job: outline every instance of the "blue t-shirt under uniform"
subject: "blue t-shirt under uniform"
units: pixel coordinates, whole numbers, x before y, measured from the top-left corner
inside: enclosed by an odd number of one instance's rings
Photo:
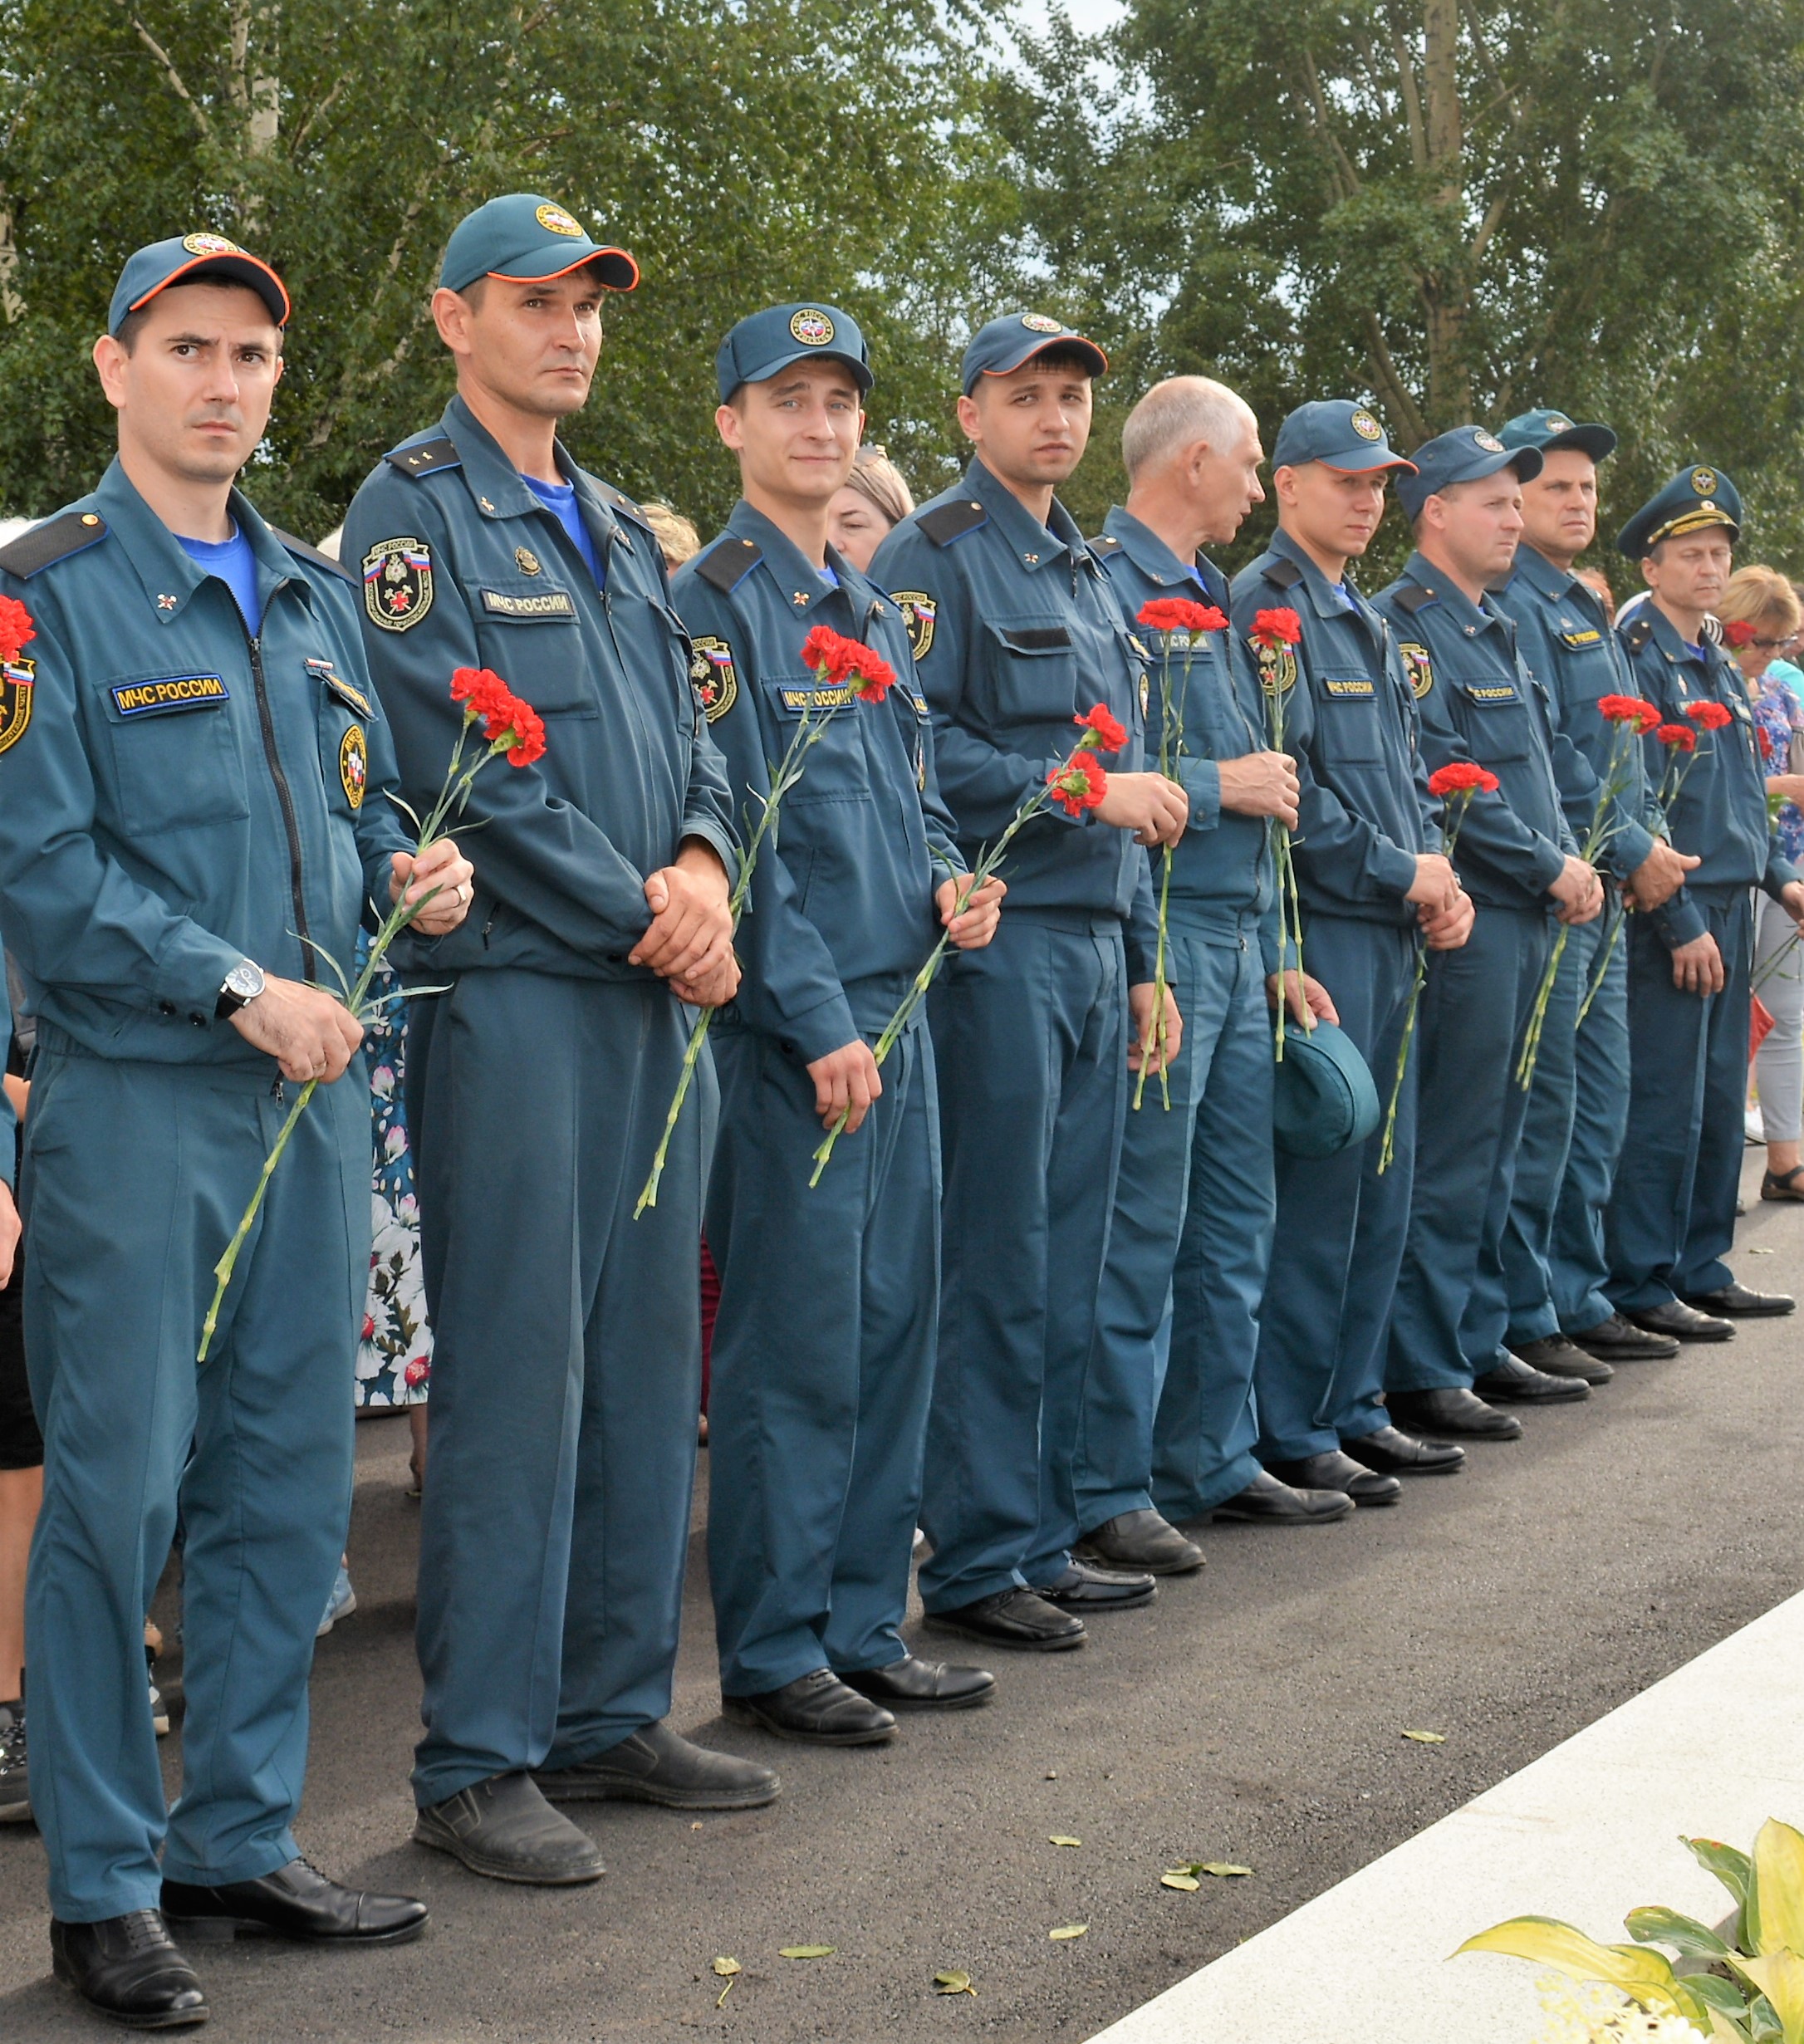
[[[556,517],[586,561],[598,591],[605,587],[605,575],[598,553],[577,505],[574,485],[567,483],[549,483],[529,474],[522,478],[537,498]]]
[[[247,537],[234,525],[231,537],[224,542],[208,542],[177,535],[181,547],[199,566],[226,582],[235,598],[248,631],[254,639],[261,630],[262,608],[258,592],[256,556]]]

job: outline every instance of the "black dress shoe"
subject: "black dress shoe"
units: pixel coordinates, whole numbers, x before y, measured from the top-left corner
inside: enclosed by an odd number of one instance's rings
[[[1642,1309],[1624,1308],[1622,1316],[1645,1331],[1672,1337],[1679,1341],[1723,1341],[1733,1338],[1735,1331],[1732,1324],[1675,1299],[1653,1307]]]
[[[1250,1523],[1293,1526],[1324,1524],[1343,1518],[1355,1510],[1353,1500],[1340,1489],[1294,1489],[1263,1469],[1244,1490],[1212,1508],[1214,1519]]]
[[[1464,1467],[1465,1451],[1453,1444],[1418,1439],[1390,1424],[1372,1433],[1341,1442],[1343,1453],[1368,1468],[1396,1477],[1454,1473]]]
[[[771,1692],[746,1695],[723,1695],[723,1713],[732,1721],[756,1725],[776,1737],[807,1743],[840,1746],[870,1744],[887,1741],[897,1728],[892,1713],[851,1689],[830,1670],[822,1667]]]
[[[927,1614],[924,1621],[929,1629],[949,1631],[990,1644],[1041,1651],[1065,1650],[1083,1645],[1086,1635],[1083,1620],[1026,1588],[1015,1587],[999,1591],[962,1606]]]
[[[966,1708],[988,1703],[995,1689],[995,1678],[988,1671],[972,1666],[945,1664],[911,1655],[879,1668],[839,1672],[841,1680],[862,1695],[891,1711]]]
[[[1610,1382],[1615,1374],[1612,1365],[1583,1350],[1562,1333],[1557,1332],[1530,1342],[1512,1346],[1508,1352],[1531,1368],[1547,1375],[1577,1380],[1594,1386]]]
[[[1569,1336],[1573,1343],[1586,1353],[1613,1363],[1625,1360],[1669,1359],[1679,1352],[1679,1343],[1672,1335],[1654,1332],[1636,1326],[1620,1314],[1613,1314],[1609,1319],[1590,1328],[1581,1330]]]
[[[1440,1387],[1433,1389],[1387,1392],[1386,1407],[1405,1428],[1422,1436],[1449,1434],[1460,1439],[1516,1440],[1522,1434],[1522,1423],[1512,1415],[1497,1410],[1463,1387]]]
[[[416,1939],[426,1927],[427,1905],[414,1898],[355,1891],[324,1876],[303,1859],[297,1858],[267,1876],[220,1885],[193,1885],[165,1878],[162,1890],[162,1911],[165,1922],[192,1941],[229,1941],[238,1936],[276,1936],[307,1942],[365,1944],[398,1944]]]
[[[90,2008],[130,2027],[156,2030],[204,2023],[209,2013],[199,1980],[155,1909],[144,1909],[93,1923],[51,1922],[53,1971]]]
[[[1339,1492],[1362,1507],[1394,1504],[1401,1495],[1402,1483],[1393,1475],[1378,1473],[1336,1449],[1293,1460],[1275,1460],[1267,1465],[1268,1473],[1294,1491]]]
[[[1796,1301],[1790,1295],[1760,1293],[1735,1281],[1728,1285],[1708,1292],[1686,1295],[1685,1303],[1706,1314],[1738,1317],[1781,1316],[1796,1311]]]
[[[1474,1379],[1473,1391],[1487,1401],[1541,1404],[1583,1401],[1590,1397],[1590,1385],[1581,1379],[1552,1375],[1531,1367],[1507,1351],[1501,1351],[1502,1360],[1492,1369]]]
[[[526,1772],[513,1772],[488,1778],[418,1812],[414,1836],[415,1841],[456,1856],[469,1870],[492,1878],[531,1885],[561,1885],[584,1884],[601,1878],[606,1870],[600,1850],[586,1833],[551,1806]]]
[[[1149,1575],[1115,1573],[1074,1561],[1049,1585],[1034,1585],[1034,1595],[1062,1610],[1083,1615],[1110,1612],[1136,1607],[1151,1602],[1156,1595],[1156,1586]]]
[[[1077,1557],[1117,1570],[1139,1571],[1153,1576],[1190,1573],[1203,1566],[1206,1558],[1201,1547],[1182,1535],[1156,1511],[1143,1509],[1118,1515],[1085,1533],[1073,1551]]]
[[[595,1757],[564,1770],[534,1770],[532,1778],[547,1801],[555,1803],[616,1800],[649,1803],[671,1808],[726,1810],[761,1806],[777,1798],[782,1783],[773,1771],[757,1762],[701,1747],[678,1735],[662,1722],[653,1722]]]

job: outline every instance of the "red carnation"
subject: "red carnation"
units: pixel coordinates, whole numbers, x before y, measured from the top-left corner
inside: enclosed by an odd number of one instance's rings
[[[1668,748],[1689,752],[1695,749],[1697,738],[1695,731],[1689,726],[1674,723],[1664,723],[1660,725],[1654,734],[1659,743]]]
[[[26,605],[18,600],[0,595],[0,659],[9,660],[17,659],[24,645],[36,636],[33,621]]]
[[[1685,703],[1683,713],[1695,726],[1706,730],[1715,731],[1724,728],[1731,722],[1731,712],[1724,704],[1713,701],[1699,701]]]
[[[1150,630],[1164,631],[1183,630],[1194,634],[1225,630],[1228,620],[1218,609],[1186,600],[1159,598],[1147,600],[1138,614],[1136,622]]]
[[[859,669],[865,649],[860,642],[825,626],[816,625],[810,630],[802,645],[801,656],[804,665],[816,674],[825,686],[843,685]]]
[[[1436,770],[1429,777],[1428,790],[1438,800],[1458,792],[1497,792],[1501,785],[1497,776],[1473,762],[1455,761]]]
[[[1256,614],[1249,636],[1255,644],[1269,650],[1276,650],[1280,645],[1295,645],[1301,639],[1301,625],[1297,611],[1287,607],[1258,610]]]
[[[1096,808],[1106,795],[1107,773],[1089,752],[1080,748],[1067,761],[1047,772],[1047,781],[1052,792],[1052,799],[1063,806],[1072,817],[1077,817],[1086,809]]]
[[[1073,722],[1086,728],[1087,737],[1080,742],[1080,746],[1114,752],[1120,752],[1128,742],[1128,731],[1104,703],[1098,703],[1086,715],[1074,718]]]
[[[1734,620],[1722,624],[1723,641],[1732,649],[1738,650],[1744,649],[1753,642],[1757,635],[1757,627],[1752,620]]]
[[[466,717],[481,718],[485,738],[493,746],[506,741],[508,764],[521,768],[535,762],[546,751],[544,723],[532,707],[514,694],[499,675],[488,669],[462,668],[454,671],[449,689],[453,700],[466,703]]]
[[[896,679],[893,668],[869,646],[860,644],[858,648],[859,656],[856,670],[860,677],[855,687],[855,693],[862,701],[882,703]]]
[[[1661,720],[1656,706],[1642,698],[1620,694],[1610,694],[1598,699],[1597,707],[1600,715],[1608,721],[1636,723],[1642,733],[1653,729]]]

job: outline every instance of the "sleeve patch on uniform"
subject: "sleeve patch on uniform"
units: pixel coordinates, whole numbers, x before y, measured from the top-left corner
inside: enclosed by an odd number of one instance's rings
[[[430,610],[434,598],[434,569],[427,543],[412,536],[402,536],[380,541],[362,557],[362,579],[365,612],[377,627],[391,631],[404,631],[422,620]]]
[[[223,703],[229,699],[229,689],[218,675],[189,674],[117,685],[109,690],[116,710],[122,718],[188,710]]]
[[[937,601],[929,593],[919,591],[894,591],[894,598],[904,620],[914,660],[918,664],[926,657],[933,645],[937,615]]]
[[[1268,695],[1279,696],[1292,689],[1297,679],[1298,669],[1294,646],[1282,644],[1274,645],[1259,643],[1253,646],[1262,685]]]
[[[1425,647],[1415,642],[1400,642],[1399,649],[1414,697],[1419,700],[1426,697],[1433,687],[1434,678],[1431,659]]]
[[[690,677],[696,698],[708,723],[716,722],[732,708],[738,695],[738,683],[733,658],[729,645],[718,637],[705,635],[694,638]]]
[[[365,718],[372,717],[374,713],[369,697],[339,676],[333,661],[322,658],[308,658],[306,662],[307,669],[329,692],[348,708]]]
[[[35,678],[35,663],[29,659],[18,658],[0,663],[0,754],[4,752],[22,738],[31,719]]]
[[[346,732],[340,745],[338,760],[342,787],[352,811],[360,810],[363,803],[367,781],[368,757],[365,735],[361,727],[353,723]]]

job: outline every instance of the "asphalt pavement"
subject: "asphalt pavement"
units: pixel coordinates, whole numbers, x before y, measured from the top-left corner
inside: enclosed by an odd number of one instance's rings
[[[1516,1769],[1799,1588],[1804,1576],[1797,1382],[1804,1365],[1804,1318],[1744,1324],[1734,1342],[1623,1369],[1586,1404],[1527,1414],[1522,1443],[1473,1448],[1463,1475],[1408,1484],[1402,1505],[1308,1531],[1209,1527],[1204,1571],[1164,1586],[1152,1607],[1096,1622],[1080,1653],[994,1657],[1000,1694],[986,1710],[909,1720],[890,1747],[831,1752],[779,1743],[720,1721],[702,1538],[693,1540],[674,1723],[705,1742],[778,1765],[785,1793],[766,1811],[703,1817],[605,1806],[591,1820],[610,1870],[592,1888],[547,1892],[484,1881],[411,1843],[407,1772],[419,1694],[410,1642],[418,1507],[404,1497],[407,1428],[399,1418],[362,1425],[351,1561],[360,1608],[321,1645],[314,1674],[312,1765],[298,1831],[305,1851],[340,1879],[427,1897],[434,1921],[420,1943],[385,1952],[328,1955],[251,1943],[199,1952],[218,2040],[551,2043],[718,2035],[754,2044],[839,2044],[958,2036],[1081,2040]],[[108,2034],[50,1978],[42,1848],[30,1827],[0,1828],[0,2037],[22,2044]],[[1738,1274],[1756,1287],[1804,1292],[1804,1214],[1757,1203],[1743,1227]],[[1251,1868],[1177,1893],[1159,1878],[1181,1860]],[[1274,1980],[1269,2032],[1223,2044],[1279,2044],[1287,1983]],[[968,1973],[976,1994],[935,1995],[936,1971]],[[832,1946],[830,1956],[784,1959],[795,1945]],[[173,1635],[170,1584],[157,1614]]]

